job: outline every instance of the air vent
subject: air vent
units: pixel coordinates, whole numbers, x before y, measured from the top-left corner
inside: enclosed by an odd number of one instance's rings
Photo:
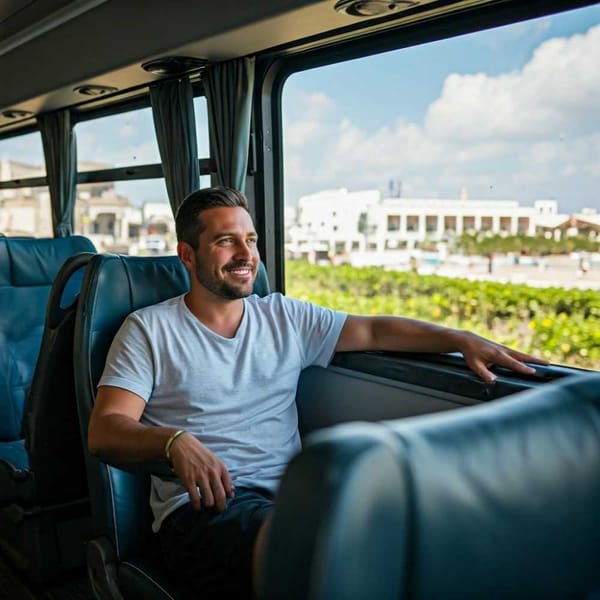
[[[74,88],[75,92],[82,95],[96,97],[101,96],[112,93],[118,91],[118,88],[110,86],[108,86],[89,84],[91,85],[84,85]]]
[[[173,56],[160,58],[143,63],[141,67],[148,72],[158,76],[173,76],[178,75],[192,71],[201,70],[206,66],[208,61],[205,59],[190,57]]]
[[[34,113],[33,112],[17,109],[7,109],[1,113],[3,117],[10,119],[22,119],[32,117]]]
[[[340,0],[334,5],[335,10],[355,17],[365,18],[382,16],[396,12],[404,9],[411,8],[419,4],[419,0]]]

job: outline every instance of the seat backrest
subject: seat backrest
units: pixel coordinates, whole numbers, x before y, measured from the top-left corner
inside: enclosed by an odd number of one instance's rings
[[[29,388],[38,356],[43,329],[47,301],[51,286],[61,266],[67,258],[78,252],[94,252],[95,248],[89,239],[78,235],[64,238],[48,239],[0,237],[0,328],[0,441],[11,441],[21,439],[25,398]]]
[[[113,338],[125,318],[133,311],[186,292],[189,287],[189,275],[177,256],[157,257],[133,257],[106,254],[96,256],[90,261],[82,287],[76,320],[74,357],[76,390],[82,438],[87,440],[87,429],[96,391],[96,386],[103,371],[107,353]],[[151,518],[149,503],[149,477],[144,474],[136,474],[107,465],[86,452],[87,467],[96,534],[108,538],[113,544],[118,559],[122,560],[152,547],[153,543],[149,538]],[[264,266],[260,266],[258,289],[261,293],[268,293],[268,283]]]
[[[82,286],[76,319],[74,357],[76,392],[82,439],[87,441],[87,429],[98,382],[103,371],[107,353],[114,336],[127,316],[135,310],[187,292],[189,285],[188,273],[177,256],[155,257],[132,257],[110,254],[99,254],[90,261]],[[138,549],[151,543],[148,535],[150,518],[148,477],[139,476],[108,465],[85,451],[95,532],[95,536],[107,537],[113,544],[117,560],[130,556]]]
[[[600,424],[600,373],[560,381],[487,406],[458,411],[444,419],[424,419],[413,424],[397,422],[389,424],[404,447],[403,455],[408,467],[413,509],[411,561],[412,567],[407,593],[408,598],[440,597],[467,600],[485,598],[584,598],[600,588]]]
[[[27,504],[48,505],[86,497],[88,493],[87,482],[75,395],[73,367],[73,348],[75,312],[84,271],[94,254],[89,252],[77,254],[67,259],[54,281],[48,300],[44,330],[39,355],[26,404],[25,417],[25,445],[29,460],[30,477]]]
[[[350,600],[368,597],[420,600],[428,598],[461,599],[591,598],[600,592],[600,476],[600,373],[571,377],[497,402],[443,414],[370,424],[341,425],[308,436],[304,450],[292,461],[282,481],[268,543],[265,598],[342,598]]]

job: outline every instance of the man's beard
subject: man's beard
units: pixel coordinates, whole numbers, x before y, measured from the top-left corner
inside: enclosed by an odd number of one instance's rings
[[[201,263],[197,259],[196,264],[196,276],[200,284],[214,294],[225,299],[232,300],[247,297],[253,293],[253,287],[254,277],[252,283],[247,290],[244,284],[239,285],[231,284],[223,280],[219,280],[208,274],[203,271],[200,266]],[[240,268],[248,268],[252,273],[254,266],[251,262],[243,261],[238,261],[230,263],[224,267],[224,270]]]

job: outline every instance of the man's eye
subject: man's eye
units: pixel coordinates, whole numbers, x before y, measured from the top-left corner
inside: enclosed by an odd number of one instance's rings
[[[219,245],[230,245],[232,242],[232,238],[221,238],[218,242]]]
[[[255,238],[251,238],[247,240],[247,243],[250,245],[256,245],[257,241],[257,239]]]

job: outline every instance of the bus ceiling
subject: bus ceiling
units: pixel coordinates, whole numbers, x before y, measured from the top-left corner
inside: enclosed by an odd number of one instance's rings
[[[520,11],[526,6],[531,15],[594,3],[589,1],[531,0],[524,4],[521,0],[256,0],[249,2],[222,0],[217,4],[203,0],[167,3],[162,0],[147,0],[142,4],[135,0],[8,0],[0,4],[0,134],[32,125],[35,115],[67,107],[86,107],[107,104],[144,93],[149,84],[173,73],[149,72],[140,67],[143,63],[166,56],[179,56],[203,59],[199,65],[260,53],[287,54],[344,42],[351,38],[370,37],[450,14],[484,10],[496,7]]]

